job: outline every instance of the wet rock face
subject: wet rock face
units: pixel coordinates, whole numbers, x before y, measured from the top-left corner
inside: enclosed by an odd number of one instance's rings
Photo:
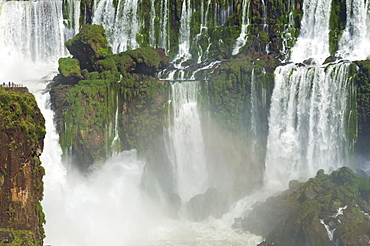
[[[10,88],[6,90],[0,88],[0,195],[0,244],[9,245],[13,242],[22,242],[22,245],[42,245],[44,234],[43,228],[44,216],[40,202],[43,196],[43,180],[44,170],[39,160],[43,147],[43,141],[45,133],[44,123],[44,119],[39,109],[33,96],[24,88]]]
[[[291,182],[290,189],[275,197],[270,197],[263,203],[255,207],[250,213],[242,222],[242,227],[246,230],[256,234],[261,235],[267,239],[259,245],[291,246],[296,245],[308,245],[313,246],[328,245],[332,242],[339,242],[339,245],[347,246],[354,245],[369,245],[370,225],[370,218],[368,214],[370,199],[370,181],[357,175],[348,168],[344,167],[328,175],[324,174],[322,170],[318,171],[316,177],[311,179],[304,183]]]

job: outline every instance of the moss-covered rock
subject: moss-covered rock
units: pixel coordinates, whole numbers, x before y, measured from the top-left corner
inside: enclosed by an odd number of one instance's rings
[[[16,230],[0,228],[0,242],[2,245],[13,246],[25,245],[30,246],[41,246],[42,244],[36,240],[36,236],[31,231],[25,230]]]
[[[45,219],[40,202],[43,196],[43,183],[42,179],[45,173],[39,158],[42,152],[45,133],[45,122],[34,97],[26,88],[0,88],[0,194],[0,199],[1,203],[0,212],[0,245],[41,245],[45,236],[43,226]]]
[[[79,62],[77,59],[67,58],[60,58],[58,62],[59,64],[58,70],[59,72],[59,76],[54,79],[58,81],[63,81],[64,83],[68,83],[72,84],[76,83],[83,78],[80,67]]]
[[[306,182],[296,186],[296,189],[291,189],[284,192],[281,195],[269,198],[265,202],[253,209],[251,213],[243,220],[242,224],[245,230],[264,236],[266,238],[265,242],[259,245],[282,245],[286,246],[301,245],[330,245],[330,241],[338,242],[342,245],[368,245],[369,240],[370,222],[370,218],[366,214],[368,210],[370,181],[360,177],[347,167],[343,167],[329,175],[325,175],[322,171],[319,171],[316,177],[310,179]],[[329,238],[328,232],[333,233],[333,238]]]
[[[92,71],[96,68],[95,66],[95,62],[105,58],[112,54],[112,50],[109,46],[105,36],[105,31],[103,27],[99,25],[91,25],[87,24],[82,26],[80,32],[72,39],[68,40],[65,44],[70,53],[79,61],[81,69],[87,69],[88,71]]]
[[[148,75],[154,77],[156,73],[162,70],[168,66],[169,64],[169,59],[165,54],[164,50],[162,49],[155,49],[151,47],[145,47],[147,48],[138,49],[130,51],[125,52],[125,54],[131,57],[135,63],[136,65],[134,72],[140,74]]]
[[[154,78],[155,74],[169,64],[169,60],[162,49],[156,49],[149,47],[123,52],[119,54],[111,54],[104,35],[104,30],[101,26],[93,25],[84,25],[78,35],[66,43],[74,58],[60,58],[59,63],[59,74],[54,79],[55,83],[51,88],[52,107],[56,110],[57,128],[60,135],[60,142],[66,156],[72,149],[72,158],[79,164],[82,169],[87,169],[92,163],[103,160],[112,154],[112,152],[135,148],[142,152],[151,150],[151,144],[163,130],[165,107],[165,85]]]

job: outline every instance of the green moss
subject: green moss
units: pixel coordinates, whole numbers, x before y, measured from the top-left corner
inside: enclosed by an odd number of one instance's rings
[[[88,44],[100,51],[103,55],[103,49],[108,47],[108,43],[105,37],[105,32],[104,28],[100,25],[83,25],[80,30],[78,34],[73,38],[67,41],[65,44],[67,47],[71,47],[76,42],[80,42],[84,44]],[[108,50],[106,54],[111,54],[108,49]]]
[[[63,75],[65,77],[77,77],[82,78],[81,71],[78,60],[70,58],[60,58],[58,62],[59,64],[59,68],[58,66],[59,73]]]
[[[244,129],[249,127],[245,122],[250,122],[251,116],[250,114],[251,110],[251,100],[250,98],[251,92],[252,70],[255,77],[253,78],[256,82],[256,90],[258,95],[256,103],[262,109],[264,108],[263,104],[264,104],[261,92],[266,89],[267,94],[272,93],[273,83],[274,81],[273,74],[265,73],[266,64],[263,60],[252,62],[250,57],[246,56],[242,56],[230,59],[229,61],[222,64],[215,72],[216,75],[211,78],[211,83],[208,84],[211,113],[224,127],[234,132],[244,131]],[[270,103],[266,102],[266,106]]]
[[[118,72],[118,70],[116,66],[115,61],[113,58],[105,58],[107,59],[97,61],[97,67],[99,72],[109,71],[114,72]]]
[[[22,245],[33,246],[41,246],[36,239],[35,235],[31,231],[25,230],[15,230],[0,228],[0,231],[3,232],[9,232],[10,235],[13,235],[9,237],[14,239],[12,240],[11,244],[7,239],[8,242],[0,242],[4,244],[2,245],[13,246],[18,246]]]
[[[353,77],[353,82],[357,89],[356,98],[357,109],[358,123],[358,140],[356,146],[356,151],[361,154],[367,154],[368,150],[370,135],[370,129],[368,126],[370,123],[370,60],[366,60],[362,61],[356,61],[355,63],[358,67],[358,71]]]
[[[166,57],[161,57],[157,51],[154,48],[150,47],[146,47],[144,48],[138,49],[125,52],[125,54],[129,56],[137,63],[143,63],[147,64],[147,66],[156,68],[157,69],[164,63],[168,63],[168,58]]]
[[[332,1],[331,6],[330,18],[329,23],[330,32],[329,33],[329,44],[330,54],[333,55],[339,49],[338,44],[346,25],[347,18],[346,13],[346,1],[344,0],[335,0],[337,1]]]
[[[27,91],[20,91],[16,89],[9,88],[9,90],[0,90],[0,122],[4,122],[3,123],[0,130],[5,131],[14,128],[20,128],[22,132],[26,135],[27,139],[32,143],[38,143],[40,139],[43,139],[46,133],[44,125],[44,119],[41,114],[39,110],[35,99],[33,95]]]

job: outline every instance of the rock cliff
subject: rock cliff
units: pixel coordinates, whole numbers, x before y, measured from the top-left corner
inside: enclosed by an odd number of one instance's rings
[[[43,142],[45,134],[44,119],[32,94],[25,88],[0,88],[0,195],[0,245],[42,245],[44,236],[43,225],[45,222],[44,216],[40,202],[43,196],[43,181],[44,169],[41,165],[39,157],[43,149]]]

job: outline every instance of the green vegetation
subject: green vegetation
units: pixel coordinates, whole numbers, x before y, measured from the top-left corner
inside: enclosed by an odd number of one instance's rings
[[[353,77],[353,82],[357,89],[357,106],[358,128],[358,139],[356,149],[358,152],[366,154],[368,150],[370,135],[370,128],[368,127],[370,123],[370,60],[366,60],[362,61],[358,61],[354,62],[358,67],[358,72]]]
[[[59,72],[62,76],[66,78],[70,78],[72,80],[78,80],[82,78],[81,71],[78,60],[70,58],[60,58],[58,62],[59,64],[59,69],[58,67]]]
[[[297,242],[304,243],[304,238],[310,242],[316,242],[316,245],[328,245],[330,244],[326,229],[322,226],[322,222],[339,232],[334,234],[334,239],[344,245],[367,245],[361,243],[367,236],[370,230],[370,218],[365,214],[370,212],[370,202],[369,197],[370,185],[370,181],[360,177],[347,167],[343,167],[329,175],[324,174],[323,170],[319,170],[315,178],[311,178],[306,182],[295,185],[280,195],[275,197],[268,198],[266,202],[254,209],[246,220],[253,223],[245,223],[245,229],[258,233],[266,237],[267,242],[274,242],[275,245],[297,245]],[[342,213],[338,213],[339,208],[343,209]]]
[[[329,27],[330,28],[329,37],[330,42],[329,44],[330,54],[333,56],[338,49],[338,44],[341,37],[345,28],[347,19],[346,11],[346,1],[344,0],[334,0],[336,1],[332,1],[331,6],[330,18]]]
[[[13,246],[27,245],[28,246],[41,246],[36,239],[35,235],[30,231],[26,230],[15,230],[0,228],[1,241],[0,242],[2,245]]]
[[[96,55],[101,50],[111,50],[106,45],[106,40],[102,28],[95,25],[85,25],[76,37],[66,43],[70,50],[76,50],[83,43],[86,49],[94,52],[82,54],[76,52],[73,59],[69,58],[60,59],[59,66],[60,73],[54,80],[58,83],[52,90],[52,96],[56,94],[61,105],[57,105],[58,111],[66,125],[60,129],[60,143],[65,153],[72,148],[76,161],[86,167],[96,161],[104,160],[110,153],[113,140],[116,136],[115,129],[119,132],[120,142],[118,151],[135,148],[141,151],[148,150],[155,137],[160,133],[163,126],[164,112],[166,112],[164,95],[165,85],[152,77],[156,73],[168,65],[169,61],[162,49],[156,49],[149,47],[123,52],[119,54]],[[71,74],[77,74],[81,76],[71,84]],[[85,62],[85,66],[77,67]]]
[[[2,131],[7,131],[11,129],[20,128],[21,130],[26,136],[29,142],[34,143],[38,143],[40,139],[44,138],[46,132],[44,126],[44,119],[39,110],[35,99],[33,95],[27,91],[21,91],[17,89],[9,88],[0,88],[0,122],[2,122],[0,129]]]
[[[251,117],[251,101],[250,97],[251,93],[251,85],[253,79],[255,82],[255,89],[258,96],[256,96],[256,104],[258,108],[267,111],[266,105],[270,105],[268,101],[263,101],[262,94],[263,89],[269,96],[272,92],[274,79],[273,68],[277,63],[261,60],[251,61],[250,56],[241,56],[229,59],[228,61],[224,63],[215,71],[215,75],[211,79],[211,83],[208,83],[211,112],[216,119],[226,128],[234,132],[236,132],[244,129],[245,123],[250,121]],[[270,69],[266,72],[265,68]],[[269,59],[269,57],[264,58]]]

